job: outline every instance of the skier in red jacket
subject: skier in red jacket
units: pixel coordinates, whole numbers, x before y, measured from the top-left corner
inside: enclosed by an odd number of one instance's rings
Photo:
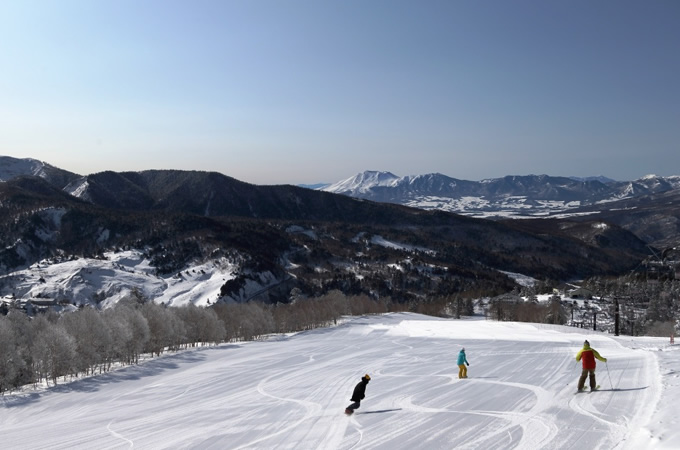
[[[584,389],[586,377],[589,377],[590,386],[591,390],[596,390],[597,387],[595,375],[596,363],[596,359],[606,363],[607,359],[601,356],[595,349],[591,348],[589,342],[585,339],[583,347],[576,355],[576,361],[582,361],[583,370],[578,383],[578,390],[580,391]]]

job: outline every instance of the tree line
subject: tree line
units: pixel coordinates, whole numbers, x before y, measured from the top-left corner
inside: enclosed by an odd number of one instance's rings
[[[676,332],[680,327],[680,279],[651,279],[644,274],[633,273],[622,277],[594,277],[585,281],[584,286],[592,290],[595,296],[607,298],[610,302],[609,314],[614,315],[617,305],[621,323],[621,333],[633,335],[666,336]]]
[[[58,380],[107,372],[117,365],[129,365],[138,363],[141,355],[146,354],[158,356],[168,351],[176,351],[190,347],[259,339],[270,334],[302,331],[336,324],[340,316],[383,313],[405,309],[404,305],[392,302],[390,298],[376,300],[365,295],[348,296],[337,290],[316,298],[296,298],[289,304],[235,303],[223,303],[204,308],[194,306],[168,307],[151,302],[143,303],[124,301],[111,308],[101,310],[91,307],[85,307],[69,313],[59,314],[51,312],[31,317],[16,309],[0,317],[0,394],[22,386],[42,383],[57,384]]]

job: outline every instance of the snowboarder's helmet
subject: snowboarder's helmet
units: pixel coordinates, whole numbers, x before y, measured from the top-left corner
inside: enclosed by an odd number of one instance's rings
[[[365,374],[363,378],[364,379],[367,381],[370,381],[371,378],[370,377],[368,374]]]

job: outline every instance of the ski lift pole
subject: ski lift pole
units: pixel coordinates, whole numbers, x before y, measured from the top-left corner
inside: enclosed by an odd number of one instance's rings
[[[610,381],[610,385],[613,391],[614,390],[616,389],[613,386],[613,385],[610,374],[608,367],[607,361],[606,363],[605,361],[605,366],[607,369],[608,376]]]

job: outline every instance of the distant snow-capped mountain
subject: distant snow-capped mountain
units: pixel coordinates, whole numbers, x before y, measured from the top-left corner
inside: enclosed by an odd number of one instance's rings
[[[437,173],[422,175],[399,177],[389,172],[366,171],[348,179],[330,185],[320,190],[376,201],[394,203],[424,209],[437,209],[477,216],[507,216],[511,217],[530,216],[544,216],[568,211],[580,207],[680,189],[680,176],[664,177],[649,175],[633,181],[616,181],[602,176],[585,178],[567,177],[556,177],[544,175],[510,176],[479,181],[460,180]]]
[[[345,180],[332,184],[321,189],[328,192],[341,193],[352,196],[360,196],[361,194],[369,192],[375,188],[383,186],[391,187],[401,179],[390,172],[378,171],[365,171]]]

